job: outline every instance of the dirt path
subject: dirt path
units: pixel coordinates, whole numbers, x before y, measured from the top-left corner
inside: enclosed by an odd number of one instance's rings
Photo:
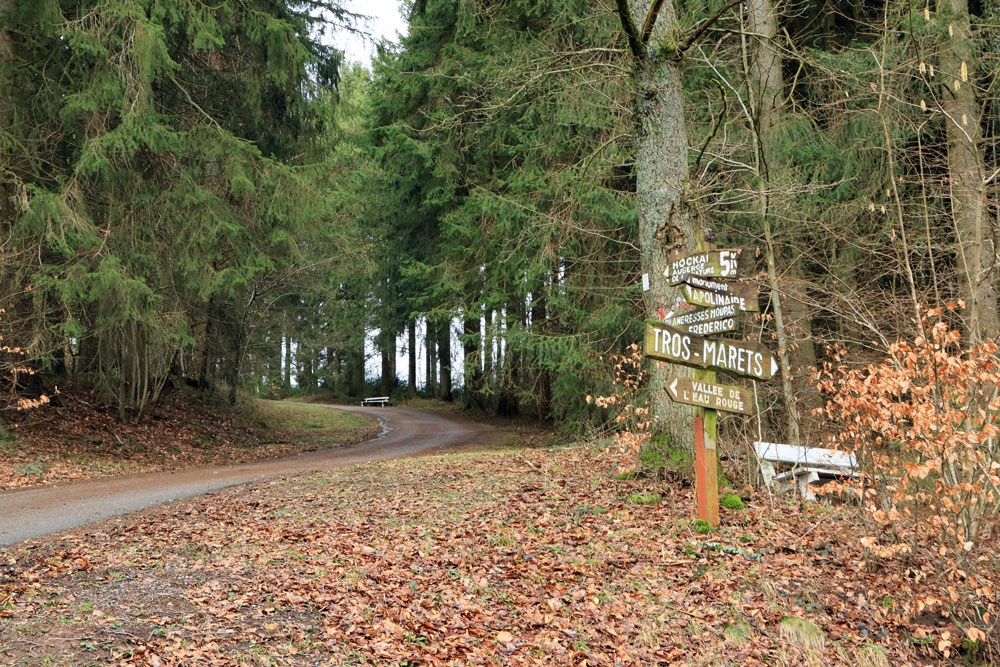
[[[377,418],[384,429],[378,437],[357,445],[308,453],[281,459],[229,466],[124,476],[0,493],[0,546],[7,546],[22,541],[87,525],[165,502],[267,478],[304,473],[378,460],[457,449],[497,441],[499,433],[486,426],[466,421],[449,414],[398,408],[367,408],[336,406],[340,409],[368,413]]]

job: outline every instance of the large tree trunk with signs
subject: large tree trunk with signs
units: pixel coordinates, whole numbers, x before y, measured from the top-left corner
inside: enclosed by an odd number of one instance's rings
[[[949,35],[941,52],[941,67],[947,78],[943,86],[942,99],[947,133],[949,184],[956,244],[960,294],[965,302],[964,316],[969,338],[972,344],[995,338],[1000,331],[994,273],[996,237],[990,230],[986,218],[985,175],[984,171],[980,111],[973,86],[976,60],[971,34],[968,0],[946,0],[942,3],[949,12]]]
[[[672,1],[618,0],[618,11],[634,58],[637,87],[636,105],[637,131],[636,162],[636,181],[639,215],[639,239],[642,270],[650,275],[650,289],[644,294],[649,318],[659,319],[658,312],[680,298],[679,290],[669,287],[663,275],[672,249],[694,249],[695,229],[684,203],[684,193],[688,177],[688,141],[674,34],[676,19]],[[667,435],[668,444],[693,449],[691,408],[671,401],[666,388],[667,376],[672,373],[689,377],[690,370],[653,361],[649,379],[655,429]],[[645,18],[640,29],[634,18]]]

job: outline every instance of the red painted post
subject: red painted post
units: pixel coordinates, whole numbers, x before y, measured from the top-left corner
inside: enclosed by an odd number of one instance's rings
[[[696,469],[696,487],[698,514],[698,519],[709,520],[708,499],[708,476],[707,472],[703,417],[699,415],[694,417],[694,427],[696,451],[695,465]],[[695,412],[702,412],[699,408]]]

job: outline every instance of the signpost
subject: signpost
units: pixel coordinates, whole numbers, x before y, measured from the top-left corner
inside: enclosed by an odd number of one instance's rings
[[[648,320],[645,333],[644,350],[646,356],[696,368],[694,379],[675,376],[668,378],[667,390],[673,401],[695,406],[694,419],[698,507],[698,517],[717,527],[719,523],[718,496],[718,462],[716,449],[717,410],[752,415],[752,396],[750,391],[735,386],[716,384],[716,370],[761,380],[770,380],[778,370],[778,362],[767,348],[756,342],[709,337],[710,335],[736,330],[739,311],[759,312],[757,289],[752,284],[736,282],[740,249],[712,249],[700,232],[696,252],[673,253],[663,274],[670,285],[681,285],[685,300],[699,309],[672,315],[667,324]]]
[[[667,388],[673,400],[684,404],[748,415],[752,414],[752,394],[749,390],[733,386],[716,384],[682,377],[672,376],[668,381]]]
[[[738,259],[741,249],[721,249],[690,253],[672,253],[669,263],[664,272],[664,276],[670,285],[676,285],[683,281],[686,276],[692,275],[704,277],[736,277],[738,269]]]
[[[706,280],[693,276],[689,276],[684,279],[683,290],[685,298],[691,304],[710,308],[730,305],[734,305],[741,311],[759,311],[759,306],[757,302],[758,291],[754,285],[730,281]]]
[[[707,309],[693,309],[674,316],[669,320],[668,324],[677,328],[687,325],[700,323],[727,318],[735,318],[740,311],[734,304],[729,304],[718,307]]]
[[[649,357],[697,368],[723,370],[739,375],[769,381],[779,369],[777,361],[767,348],[759,343],[708,337],[687,332],[649,320],[646,326],[644,353]]]

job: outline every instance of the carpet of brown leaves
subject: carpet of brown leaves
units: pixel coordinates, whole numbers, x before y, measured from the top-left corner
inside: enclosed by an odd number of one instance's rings
[[[722,530],[707,536],[692,529],[692,492],[614,476],[618,461],[591,446],[568,448],[451,455],[372,464],[231,490],[112,521],[84,531],[0,552],[0,663],[15,665],[353,665],[855,665],[938,664],[945,660],[936,648],[944,632],[960,635],[939,616],[912,621],[900,615],[893,601],[922,590],[897,563],[866,561],[858,544],[850,509],[762,500],[744,510],[724,511]],[[783,619],[806,619],[823,631],[803,636]],[[657,494],[658,504],[636,504]]]
[[[160,401],[150,409],[142,422],[133,424],[119,423],[113,410],[103,407],[90,390],[80,386],[69,386],[53,397],[51,404],[36,409],[3,414],[5,429],[13,439],[0,438],[0,490],[88,478],[143,472],[245,462],[289,455],[311,448],[359,442],[377,434],[378,426],[374,420],[355,417],[360,423],[340,425],[336,434],[318,431],[315,435],[330,436],[330,441],[318,445],[314,438],[291,437],[283,430],[282,417],[269,407],[277,403],[258,401],[252,410],[246,405],[234,408],[219,400],[189,390],[165,389]]]
[[[23,544],[0,552],[0,663],[15,665],[237,665],[529,665],[871,665],[936,664],[944,660],[936,647],[946,632],[955,640],[959,632],[938,616],[913,621],[901,617],[892,601],[921,592],[921,585],[892,563],[866,561],[856,541],[850,512],[845,508],[763,503],[725,514],[722,531],[704,536],[691,528],[692,493],[613,476],[617,462],[604,452],[579,446],[565,449],[466,454],[378,463],[233,490],[171,505],[42,542]],[[823,632],[804,637],[781,623],[789,616],[809,620]],[[634,504],[640,493],[661,495],[658,504]]]

